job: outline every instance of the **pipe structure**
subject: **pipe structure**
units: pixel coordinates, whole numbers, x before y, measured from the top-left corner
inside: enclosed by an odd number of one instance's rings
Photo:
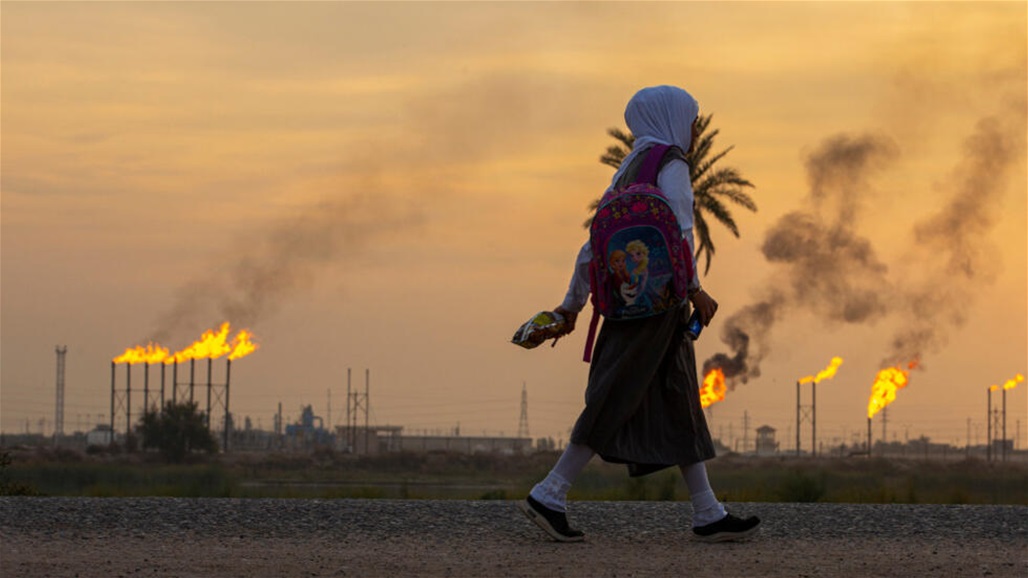
[[[126,362],[126,401],[125,399],[126,407],[126,449],[128,446],[128,438],[131,433],[131,364]]]
[[[347,451],[354,451],[354,444],[352,439],[351,422],[351,403],[352,399],[351,388],[351,375],[352,371],[351,368],[347,368],[347,414],[346,431]]]
[[[817,458],[816,429],[816,389],[817,381],[813,381],[811,385],[812,389],[812,407],[811,411],[812,431],[812,456]]]
[[[1004,387],[1002,391],[1002,420],[1001,461],[1005,462],[1007,458],[1007,451],[1006,447],[1007,437],[1006,425],[1007,409],[1006,401],[1007,395],[1007,389]]]
[[[370,369],[366,369],[366,380],[365,403],[364,407],[365,413],[365,429],[364,433],[365,449],[365,455],[368,455],[369,443],[369,424],[370,402],[369,392],[370,390]]]
[[[223,451],[227,453],[229,446],[229,428],[230,421],[229,400],[231,365],[231,359],[227,359],[226,367],[225,390],[224,395],[225,413],[223,439]]]
[[[149,390],[148,386],[149,378],[149,371],[150,363],[147,361],[144,366],[144,415],[149,409]]]
[[[869,459],[872,454],[872,417],[869,416],[867,420],[867,453]]]
[[[208,357],[207,362],[207,395],[206,418],[208,429],[210,430],[212,426],[211,423],[211,406],[212,384],[212,358]]]
[[[801,422],[801,406],[800,387],[800,383],[798,380],[796,383],[796,440],[795,451],[797,458],[800,454],[801,440],[800,426]]]
[[[988,403],[987,404],[987,439],[986,443],[987,447],[987,461],[992,461],[992,407],[991,405],[992,389],[988,387],[987,392]]]
[[[110,432],[111,437],[108,445],[113,445],[114,441],[115,412],[116,380],[116,365],[113,360],[111,363],[111,389],[110,412]]]

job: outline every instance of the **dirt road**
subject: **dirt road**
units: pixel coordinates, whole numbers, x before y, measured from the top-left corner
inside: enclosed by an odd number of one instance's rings
[[[747,543],[703,544],[690,540],[688,502],[581,502],[572,504],[570,519],[587,533],[586,543],[564,544],[552,542],[520,514],[512,501],[276,500],[140,498],[9,498],[0,498],[0,577],[45,577],[180,576],[184,577],[335,576],[386,577],[439,576],[468,577],[640,577],[645,576],[738,577],[1028,577],[1028,508],[1017,506],[850,505],[834,504],[728,504],[738,514],[756,514],[765,520],[761,533]]]

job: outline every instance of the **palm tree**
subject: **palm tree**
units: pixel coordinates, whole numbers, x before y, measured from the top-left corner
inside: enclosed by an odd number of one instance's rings
[[[739,171],[732,167],[715,167],[734,147],[733,145],[710,157],[714,139],[720,133],[717,129],[707,132],[713,115],[700,115],[697,123],[698,137],[694,151],[686,154],[694,195],[694,230],[697,241],[695,258],[698,264],[701,257],[705,260],[704,274],[708,272],[715,249],[709,230],[708,216],[725,226],[736,238],[740,236],[738,227],[725,201],[739,205],[753,212],[758,211],[755,202],[744,189],[748,187],[754,188],[753,184],[742,177]],[[617,168],[631,150],[634,143],[634,136],[614,127],[606,132],[621,144],[608,146],[606,153],[599,158],[602,163]],[[599,198],[591,203],[590,207],[594,212],[599,202]]]

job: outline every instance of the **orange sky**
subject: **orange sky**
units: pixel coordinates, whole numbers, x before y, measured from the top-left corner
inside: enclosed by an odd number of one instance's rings
[[[583,231],[587,203],[604,189],[613,171],[597,161],[632,92],[645,85],[666,83],[684,85],[714,117],[719,146],[736,146],[726,160],[754,183],[759,213],[736,212],[743,238],[716,229],[717,256],[704,284],[721,302],[721,313],[697,344],[700,360],[725,349],[718,339],[724,320],[783,279],[759,251],[767,230],[786,214],[810,207],[805,159],[832,136],[873,134],[888,138],[900,153],[861,183],[861,234],[869,238],[894,287],[925,282],[933,254],[915,246],[912,228],[946,206],[961,182],[967,156],[964,143],[982,118],[996,118],[1018,153],[998,174],[977,255],[974,291],[946,296],[967,319],[938,316],[944,343],[932,349],[889,410],[889,438],[922,435],[961,445],[970,433],[984,439],[985,390],[1028,369],[1028,252],[1025,163],[1026,7],[1020,3],[544,3],[2,3],[2,88],[0,429],[6,432],[53,430],[55,345],[68,345],[65,431],[73,431],[109,412],[109,362],[125,349],[155,337],[176,350],[226,320],[254,331],[262,349],[233,366],[232,410],[268,428],[279,401],[290,423],[306,403],[328,419],[327,392],[332,391],[332,422],[340,423],[348,366],[360,376],[370,367],[372,421],[423,429],[511,435],[517,431],[522,383],[528,385],[530,434],[565,439],[581,405],[587,368],[580,360],[583,331],[550,348],[525,352],[507,343],[514,329],[531,314],[560,302]],[[826,323],[815,308],[798,308],[774,328],[760,377],[738,387],[711,411],[714,435],[741,437],[742,422],[777,427],[783,444],[792,445],[796,379],[821,370],[836,354],[846,359],[835,378],[818,388],[819,441],[863,435],[870,385],[906,315],[894,314],[865,325]],[[1028,439],[1028,394],[1024,385],[1012,391],[1007,427]]]

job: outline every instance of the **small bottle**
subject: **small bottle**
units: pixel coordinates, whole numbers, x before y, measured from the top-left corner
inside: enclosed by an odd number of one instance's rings
[[[693,341],[697,340],[703,328],[703,324],[698,310],[693,310],[693,311],[687,323],[687,334]]]

